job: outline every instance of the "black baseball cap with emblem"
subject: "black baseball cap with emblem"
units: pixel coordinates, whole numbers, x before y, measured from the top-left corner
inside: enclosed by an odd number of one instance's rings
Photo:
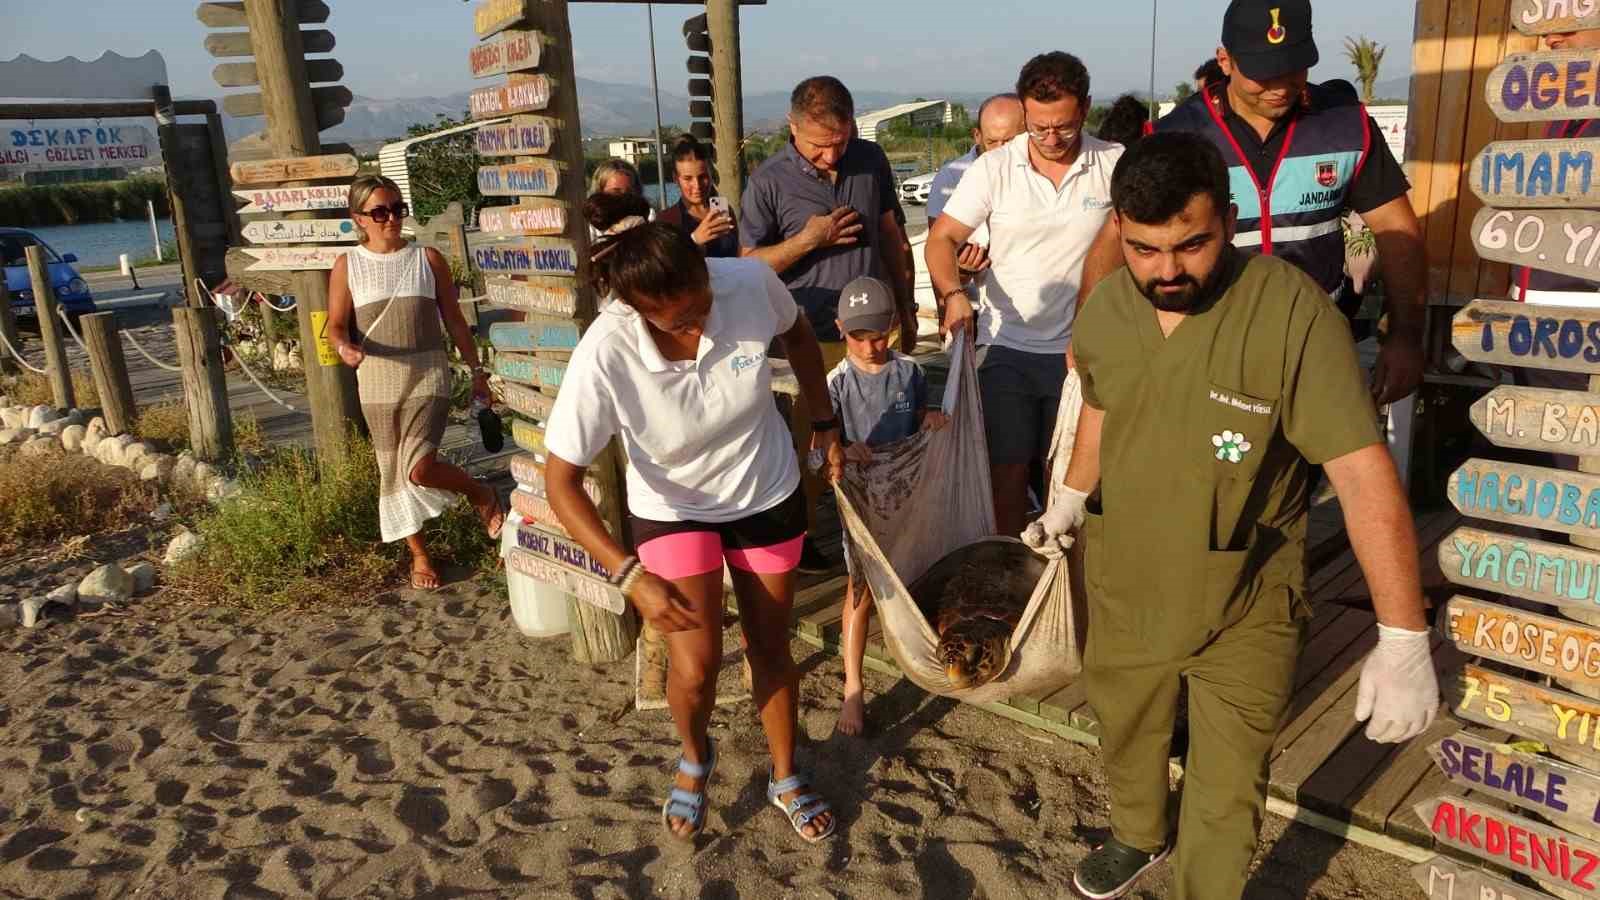
[[[1309,0],[1231,0],[1223,19],[1222,44],[1241,72],[1252,81],[1266,81],[1298,71],[1307,70],[1318,64],[1319,55],[1312,33],[1312,9]]]

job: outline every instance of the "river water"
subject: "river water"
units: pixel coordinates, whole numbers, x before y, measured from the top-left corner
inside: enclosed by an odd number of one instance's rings
[[[28,228],[59,254],[72,253],[78,255],[78,265],[85,267],[118,265],[118,254],[128,254],[132,262],[156,255],[149,220],[59,226]],[[174,233],[171,219],[158,219],[157,223],[164,242],[174,240]]]

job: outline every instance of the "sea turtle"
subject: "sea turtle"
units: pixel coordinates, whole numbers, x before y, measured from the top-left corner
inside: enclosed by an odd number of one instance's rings
[[[938,655],[952,689],[973,689],[993,680],[1007,669],[1011,660],[1011,638],[1045,566],[1041,559],[1015,540],[986,540],[960,549],[945,557],[913,586],[912,593],[939,637]]]

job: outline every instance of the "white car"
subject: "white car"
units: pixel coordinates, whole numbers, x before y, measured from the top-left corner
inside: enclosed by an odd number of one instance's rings
[[[899,185],[900,198],[903,202],[918,205],[926,205],[930,196],[932,183],[937,173],[929,173],[904,179]]]

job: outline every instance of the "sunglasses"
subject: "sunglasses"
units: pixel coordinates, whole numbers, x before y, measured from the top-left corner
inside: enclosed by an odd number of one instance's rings
[[[358,214],[371,218],[377,224],[386,224],[392,216],[397,219],[403,219],[410,215],[409,205],[403,202],[392,206],[377,206]]]

